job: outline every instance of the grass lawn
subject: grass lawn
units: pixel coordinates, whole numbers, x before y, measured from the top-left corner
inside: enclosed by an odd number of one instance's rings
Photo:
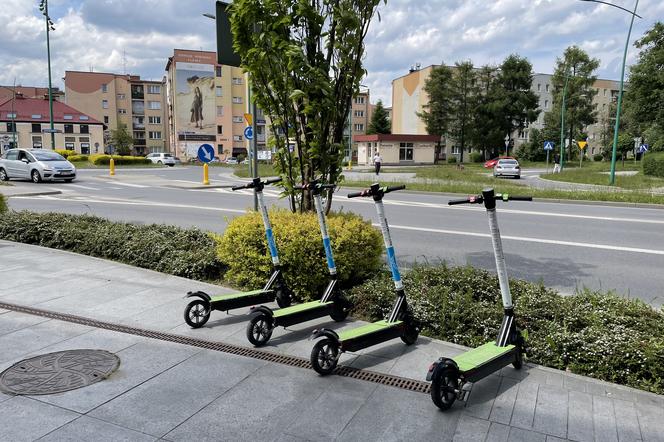
[[[566,168],[562,173],[542,175],[542,178],[556,181],[587,184],[602,185],[609,185],[610,173],[610,162],[593,162],[578,168]],[[616,162],[616,172],[627,171],[637,171],[637,175],[624,175],[616,174],[615,178],[616,182],[616,186],[623,189],[632,190],[650,191],[654,189],[660,189],[664,188],[664,179],[655,177],[646,176],[642,174],[640,162],[635,165],[633,161],[626,161],[624,165],[620,162]]]

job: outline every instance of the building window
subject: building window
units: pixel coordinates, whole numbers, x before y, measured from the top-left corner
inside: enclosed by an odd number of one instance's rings
[[[31,117],[33,119],[41,119],[42,117],[42,115],[40,114],[32,114]]]
[[[105,124],[109,124],[109,116],[103,116],[103,121]]]
[[[73,115],[71,115],[65,114],[63,117],[64,120],[73,120]]]
[[[547,109],[548,109],[549,105],[549,104],[548,100],[545,100],[544,104],[544,108]]]
[[[549,92],[549,88],[550,86],[551,85],[547,84],[545,86],[545,91],[548,92]]]
[[[18,115],[14,112],[15,113],[10,112],[8,113],[7,114],[7,118],[16,118],[17,116]]]
[[[151,124],[161,124],[161,117],[159,116],[148,116],[148,123]]]
[[[102,100],[102,108],[104,109],[108,109],[109,107],[109,105],[108,100]]]
[[[216,86],[215,89],[215,93],[216,97],[222,97],[223,95],[223,90],[222,86]]]
[[[7,127],[7,132],[16,132],[16,126],[14,122],[8,122],[6,123]]]
[[[355,124],[354,126],[354,130],[357,131],[363,131],[364,129],[364,125],[362,124]]]
[[[161,133],[160,131],[149,131],[149,138],[153,140],[158,140],[162,138]]]
[[[363,96],[359,96],[355,98],[355,103],[358,104],[364,104],[365,102],[365,97]]]
[[[30,130],[34,133],[41,133],[41,123],[32,123],[32,130]]]
[[[233,138],[234,141],[242,141],[243,138],[242,135],[234,135]]]
[[[157,101],[148,101],[148,108],[151,110],[160,110],[161,108],[161,102]]]
[[[354,116],[357,117],[364,117],[364,111],[362,110],[355,110],[354,112]]]
[[[217,153],[219,154],[223,154],[223,144],[218,144],[217,147]]]
[[[537,87],[538,92],[541,91],[541,84],[539,83],[538,82]]]
[[[102,84],[101,87],[101,91],[104,93],[106,93],[108,89],[108,85],[106,84]]]
[[[89,142],[90,140],[90,138],[88,137],[79,137],[79,142]]]
[[[85,121],[89,120],[89,117],[85,115],[80,115],[79,118],[79,120]]]
[[[65,149],[68,150],[74,150],[74,143],[69,142],[65,142]]]
[[[232,82],[233,84],[238,85],[242,85],[243,83],[243,79],[240,77],[233,77]]]
[[[242,102],[242,97],[233,97],[232,100],[233,103],[237,104],[241,104],[243,101]]]
[[[122,93],[118,93],[117,95],[117,99],[122,100],[124,100],[126,97],[126,95]]]
[[[217,125],[217,134],[223,134],[223,126],[221,125]]]
[[[222,66],[216,66],[215,69],[216,77],[222,77]]]
[[[65,124],[64,127],[64,133],[74,133],[74,125],[72,124]]]
[[[160,94],[161,92],[161,86],[159,85],[148,85],[148,94]]]
[[[118,109],[118,113],[121,114],[125,114],[127,113],[126,109]]]
[[[141,139],[141,140],[145,139],[145,132],[141,131],[134,131],[133,134],[133,138],[136,139]]]
[[[75,141],[75,137],[65,137],[65,142],[72,143]]]
[[[224,114],[224,107],[222,106],[216,106],[216,113],[217,117],[222,117]]]
[[[400,143],[399,158],[400,161],[413,161],[413,143]]]
[[[90,143],[86,142],[80,144],[81,148],[81,154],[89,154],[90,152]]]
[[[42,137],[40,136],[33,136],[32,139],[32,147],[35,148],[42,148]]]
[[[603,96],[606,97],[607,95],[607,89],[603,89]]]
[[[233,116],[233,123],[242,123],[243,121],[243,117],[241,116]]]
[[[80,126],[79,124],[79,133],[84,134],[90,133],[89,132],[89,127],[90,126],[81,124]]]
[[[606,109],[606,104],[605,102],[602,106],[602,110],[605,111]]]

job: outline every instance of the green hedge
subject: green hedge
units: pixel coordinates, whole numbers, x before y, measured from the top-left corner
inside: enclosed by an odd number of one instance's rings
[[[88,155],[70,155],[67,159],[71,162],[87,162],[89,158]]]
[[[315,214],[295,214],[285,210],[273,210],[270,214],[273,230],[286,280],[298,300],[310,300],[319,299],[329,279],[319,226]],[[353,214],[333,214],[328,217],[328,228],[340,284],[344,287],[359,283],[377,271],[382,266],[382,238],[379,231],[368,222]],[[219,241],[219,257],[228,267],[226,279],[242,286],[257,287],[264,284],[271,271],[271,264],[261,218],[258,213],[251,213],[232,219]]]
[[[26,211],[5,213],[0,219],[0,239],[50,247],[117,261],[136,266],[183,277],[206,280],[219,280],[222,275],[222,265],[216,254],[216,242],[210,235],[197,229],[186,229],[158,224],[146,225],[112,222],[102,218],[84,215],[71,215],[52,213],[40,214]]]
[[[68,150],[56,149],[55,152],[61,155],[67,159],[68,159],[69,156],[77,155],[77,152],[73,150]]]
[[[476,163],[482,163],[484,158],[481,152],[471,152],[470,155],[471,162]]]
[[[111,157],[113,158],[115,165],[147,164],[151,164],[151,160],[144,157],[136,156],[124,156],[114,155],[97,154],[89,156],[89,161],[95,165],[109,165]]]
[[[455,164],[457,163],[457,159],[456,156],[449,156],[447,159],[447,163],[450,164]]]
[[[0,214],[7,212],[8,208],[7,207],[6,201],[4,195],[0,194]]]
[[[585,291],[574,296],[564,297],[545,287],[519,280],[511,280],[510,285],[514,300],[518,324],[528,335],[528,357],[530,361],[551,367],[662,394],[664,390],[664,312],[655,310],[641,301],[622,298],[614,295]],[[502,305],[497,277],[487,272],[468,267],[459,268],[439,267],[417,267],[404,275],[404,282],[409,301],[416,317],[423,322],[423,334],[448,341],[473,347],[494,339],[502,318]],[[381,319],[388,315],[393,299],[393,286],[388,274],[375,277],[350,291],[350,297],[355,303],[355,314],[370,320]]]
[[[594,161],[598,162],[603,160],[603,155],[600,153],[598,153],[593,155],[593,161]]]
[[[646,154],[643,158],[642,164],[643,170],[644,175],[648,175],[653,176],[660,177],[664,178],[664,153],[658,153],[656,154]]]

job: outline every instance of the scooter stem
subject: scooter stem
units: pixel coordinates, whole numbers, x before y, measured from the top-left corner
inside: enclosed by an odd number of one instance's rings
[[[254,188],[257,199],[258,205],[261,212],[263,223],[264,224],[266,237],[272,260],[273,266],[278,267],[280,264],[278,253],[270,221],[268,214],[267,206],[265,205],[264,198],[262,190],[258,190],[258,188]]]
[[[394,249],[384,209],[384,205],[382,199],[378,200],[375,200],[375,205],[379,220],[384,241],[388,263],[391,271],[396,290],[398,291],[404,288],[397,263]]]
[[[484,201],[488,216],[494,254],[504,309],[510,309],[513,307],[504,255],[498,223],[493,189],[483,191]]]
[[[322,198],[319,193],[314,193],[314,202],[316,210],[323,243],[329,271],[332,276],[336,275],[337,271],[331,247],[330,238],[327,229],[325,214],[323,209]]]

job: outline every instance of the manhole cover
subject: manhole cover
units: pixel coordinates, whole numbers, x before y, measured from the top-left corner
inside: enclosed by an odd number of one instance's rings
[[[121,359],[112,353],[102,350],[95,350],[81,349],[63,351],[46,354],[24,360],[15,364],[0,374],[0,391],[15,395],[41,395],[58,393],[76,389],[87,386],[105,379],[119,367]]]

